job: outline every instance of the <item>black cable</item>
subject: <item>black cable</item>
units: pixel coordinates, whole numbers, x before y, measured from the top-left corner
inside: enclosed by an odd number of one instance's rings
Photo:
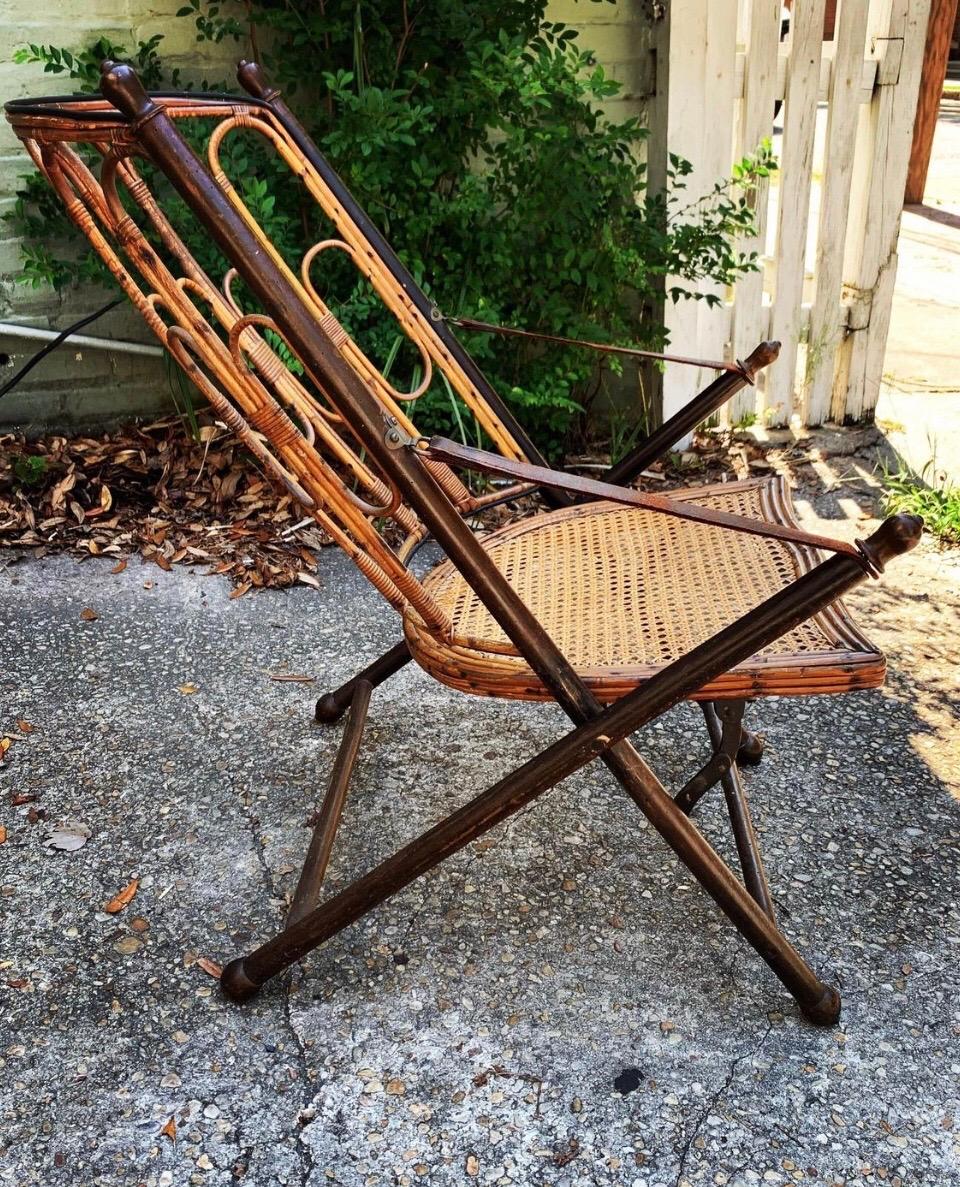
[[[29,359],[17,373],[0,388],[0,399],[10,391],[45,357],[59,346],[74,333],[96,320],[113,308],[125,301],[126,297],[119,297],[112,300],[96,311],[75,322],[46,344]]]

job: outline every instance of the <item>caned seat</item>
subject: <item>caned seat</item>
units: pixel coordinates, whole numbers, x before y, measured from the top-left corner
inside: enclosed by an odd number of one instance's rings
[[[595,695],[603,701],[615,701],[823,559],[815,549],[674,518],[639,508],[601,502],[553,511],[499,530],[482,539],[482,546],[531,609]],[[839,601],[699,690],[696,700],[839,692],[883,684],[885,657],[860,633]],[[404,618],[407,642],[416,661],[439,681],[466,692],[525,700],[554,699],[527,663],[512,651],[507,638],[458,570],[446,561],[429,574],[424,585],[453,623],[453,642],[440,640],[411,609]],[[796,526],[786,480],[774,477],[676,491],[671,496],[725,511]]]

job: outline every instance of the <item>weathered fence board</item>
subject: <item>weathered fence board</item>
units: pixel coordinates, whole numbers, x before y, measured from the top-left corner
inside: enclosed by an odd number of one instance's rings
[[[763,256],[763,270],[738,282],[722,310],[667,305],[666,320],[672,343],[714,350],[720,333],[729,358],[745,355],[762,337],[778,337],[783,344],[780,360],[758,391],[743,394],[727,415],[736,421],[749,412],[772,424],[859,420],[871,414],[878,395],[896,271],[896,241],[931,0],[841,0],[833,41],[823,42],[824,0],[794,0],[790,37],[780,42],[780,5],[770,0],[718,0],[710,5],[674,0],[659,45],[658,88],[665,82],[667,101],[657,106],[651,146],[680,153],[695,165],[689,191],[705,193],[733,162],[774,132],[774,99],[782,97],[780,167],[777,177],[755,195],[759,235],[740,246]],[[698,376],[669,368],[664,378],[664,411],[668,414],[689,400]],[[651,178],[658,175],[657,161],[651,161]],[[731,25],[737,30],[731,53]]]
[[[847,259],[844,266],[844,279],[851,310],[850,330],[839,346],[833,405],[835,419],[859,419],[874,408],[878,397],[896,273],[896,249],[930,5],[930,0],[893,0],[889,7],[889,19],[875,43],[878,66],[875,96],[869,107],[866,131],[857,160],[865,163],[854,174],[854,199],[850,205],[850,229],[858,233],[847,238]]]
[[[828,103],[825,154],[816,257],[816,294],[811,315],[806,354],[805,380],[801,416],[805,423],[818,424],[829,418],[831,408],[836,355],[844,334],[840,311],[843,266],[847,225],[846,218],[852,182],[860,101],[859,88],[865,49],[868,8],[868,0],[841,0],[835,24],[836,43]]]
[[[766,408],[775,423],[786,423],[793,411],[796,366],[803,318],[802,307],[816,124],[825,0],[807,0],[794,5],[791,48],[784,100],[783,138],[780,165],[776,265],[773,278],[774,294],[771,316],[771,337],[782,342],[781,354],[776,367],[772,369],[766,387]]]
[[[747,53],[745,59],[735,155],[738,160],[753,151],[762,140],[769,135],[775,96],[781,16],[781,0],[751,0],[744,10],[747,21],[746,35]],[[769,312],[764,303],[764,274],[762,268],[741,281],[737,287],[737,298],[733,313],[733,357],[743,359],[768,334]],[[753,198],[757,236],[739,243],[740,250],[747,252],[756,251],[761,257],[765,254],[770,184],[765,180],[756,189]],[[728,414],[735,424],[746,414],[757,414],[757,392],[748,386],[729,405]],[[763,371],[760,380],[765,391],[767,372]]]
[[[686,25],[702,18],[704,35],[694,39],[686,39],[672,47],[670,58],[669,103],[673,118],[685,127],[688,145],[680,155],[703,162],[695,178],[687,178],[687,187],[683,192],[683,203],[692,203],[713,186],[715,180],[729,171],[732,151],[736,79],[729,65],[736,57],[738,0],[713,0],[705,7],[701,0],[673,0],[670,21]],[[705,353],[712,349],[723,353],[729,334],[729,321],[712,314],[705,302],[682,301],[670,308],[671,331],[675,341],[695,341]],[[664,387],[664,415],[668,415],[688,402],[713,376],[694,368],[677,368],[669,388]],[[704,284],[700,291],[726,295],[714,287]],[[709,109],[712,118],[704,118]]]

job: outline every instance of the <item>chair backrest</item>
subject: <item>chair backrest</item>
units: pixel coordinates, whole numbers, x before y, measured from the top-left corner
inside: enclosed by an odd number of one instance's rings
[[[7,118],[67,210],[145,320],[224,422],[291,497],[300,502],[397,610],[412,605],[433,631],[449,636],[450,621],[406,566],[407,556],[426,533],[425,525],[363,449],[352,426],[333,406],[326,377],[303,358],[278,324],[251,301],[249,284],[239,296],[236,270],[227,260],[219,284],[188,248],[175,223],[186,212],[182,201],[163,205],[136,158],[149,155],[140,133],[145,121],[125,117],[106,99],[72,97],[8,103]],[[150,111],[171,117],[192,143],[205,140],[206,176],[190,183],[214,185],[256,240],[257,267],[268,261],[291,297],[305,310],[405,439],[418,435],[406,408],[428,388],[434,373],[440,372],[498,450],[510,458],[537,460],[534,449],[366,216],[253,64],[243,64],[239,75],[247,88],[263,93],[246,100],[220,95],[162,94],[150,96]],[[243,129],[257,134],[299,180],[337,232],[311,246],[295,264],[284,258],[245,203],[223,163],[225,143]],[[319,291],[317,273],[327,251],[344,252],[390,312],[421,357],[422,380],[414,391],[399,392],[345,330]],[[482,504],[446,465],[427,461],[430,474],[460,515]],[[195,158],[184,171],[196,174],[202,168]]]

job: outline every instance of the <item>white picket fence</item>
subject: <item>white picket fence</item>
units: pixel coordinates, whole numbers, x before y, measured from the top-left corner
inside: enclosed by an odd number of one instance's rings
[[[781,357],[757,387],[742,394],[727,414],[735,423],[750,414],[768,425],[855,421],[870,415],[878,396],[897,265],[896,248],[930,0],[839,0],[834,41],[823,42],[824,0],[794,0],[789,38],[780,43],[781,0],[672,0],[668,30],[667,98],[653,118],[665,122],[651,138],[692,161],[695,184],[705,191],[738,159],[772,133],[775,99],[784,101],[777,123],[778,173],[756,198],[760,235],[743,247],[760,252],[764,267],[723,294],[723,307],[711,309],[703,302],[686,302],[666,310],[673,346],[710,355],[719,349],[741,358],[765,337],[782,341]],[[711,375],[672,367],[664,377],[664,415],[685,404]]]

